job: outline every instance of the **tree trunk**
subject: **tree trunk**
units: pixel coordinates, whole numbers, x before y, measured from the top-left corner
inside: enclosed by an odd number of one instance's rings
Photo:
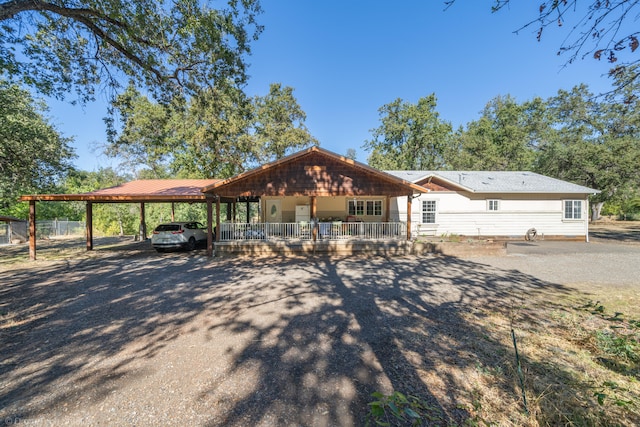
[[[600,217],[601,211],[604,204],[604,202],[595,202],[591,204],[592,215],[591,220],[592,222],[596,221],[601,218]]]

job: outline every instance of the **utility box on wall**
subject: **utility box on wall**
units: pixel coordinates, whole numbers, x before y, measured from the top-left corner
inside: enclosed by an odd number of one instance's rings
[[[310,206],[308,205],[296,205],[295,216],[295,221],[298,222],[304,221],[309,222],[310,220]]]

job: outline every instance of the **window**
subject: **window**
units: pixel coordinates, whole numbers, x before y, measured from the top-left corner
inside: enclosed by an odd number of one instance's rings
[[[366,202],[366,215],[371,216],[382,216],[382,201],[380,200],[370,200]]]
[[[491,211],[498,211],[499,209],[499,201],[497,200],[488,200],[488,210]]]
[[[422,223],[435,223],[436,217],[436,201],[434,200],[422,201]]]
[[[582,219],[582,200],[565,200],[564,205],[564,220],[578,220]]]
[[[359,216],[364,215],[364,201],[360,200],[349,200],[348,203],[348,209],[349,215],[353,215],[356,216],[361,215]]]

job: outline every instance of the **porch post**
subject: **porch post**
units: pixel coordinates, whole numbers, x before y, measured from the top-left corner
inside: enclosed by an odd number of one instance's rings
[[[207,209],[207,256],[212,258],[213,254],[213,224],[212,226],[213,218],[213,206],[211,197],[207,195],[206,199]]]
[[[216,227],[221,224],[220,223],[220,196],[216,196]],[[220,241],[220,236],[222,232],[221,229],[217,229],[216,236],[216,242]]]
[[[388,222],[390,221],[390,203],[391,197],[388,195],[387,194],[385,201],[385,221]]]
[[[29,203],[29,256],[32,261],[36,260],[36,200],[30,200]]]
[[[246,208],[246,223],[249,224],[250,222],[250,203],[248,200],[245,202]]]
[[[313,218],[317,218],[317,200],[316,196],[310,196],[310,217]]]
[[[311,222],[313,226],[312,233],[312,237],[313,243],[317,241],[318,234],[318,230],[317,207],[317,203],[316,196],[310,196],[310,216]]]
[[[412,206],[412,194],[411,194],[407,196],[407,240],[411,240],[411,226]]]
[[[87,202],[86,205],[86,245],[87,251],[93,250],[93,237],[92,228],[93,230],[92,223],[92,202]]]
[[[173,201],[171,204],[171,221],[174,222],[175,220],[175,204]]]

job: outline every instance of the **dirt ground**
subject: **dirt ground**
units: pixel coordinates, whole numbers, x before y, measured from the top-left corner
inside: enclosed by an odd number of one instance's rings
[[[398,257],[207,258],[204,251],[155,254],[146,242],[97,241],[96,250],[88,255],[77,242],[42,243],[37,262],[20,261],[21,249],[0,247],[0,424],[63,425],[342,426],[363,425],[373,391],[388,393],[397,390],[422,397],[431,407],[434,425],[459,425],[470,416],[471,378],[480,366],[493,366],[496,353],[507,354],[511,349],[491,340],[490,352],[484,349],[489,333],[470,320],[488,308],[507,311],[525,296],[539,301],[561,298],[589,299],[617,294],[631,306],[636,308],[640,273],[640,227],[628,224],[618,229],[593,227],[592,242],[581,247],[602,246],[602,251],[581,254],[578,248],[550,255],[541,250],[550,242],[537,242],[535,247],[511,246],[507,256],[462,258],[440,256]],[[518,405],[517,393],[504,405]]]

